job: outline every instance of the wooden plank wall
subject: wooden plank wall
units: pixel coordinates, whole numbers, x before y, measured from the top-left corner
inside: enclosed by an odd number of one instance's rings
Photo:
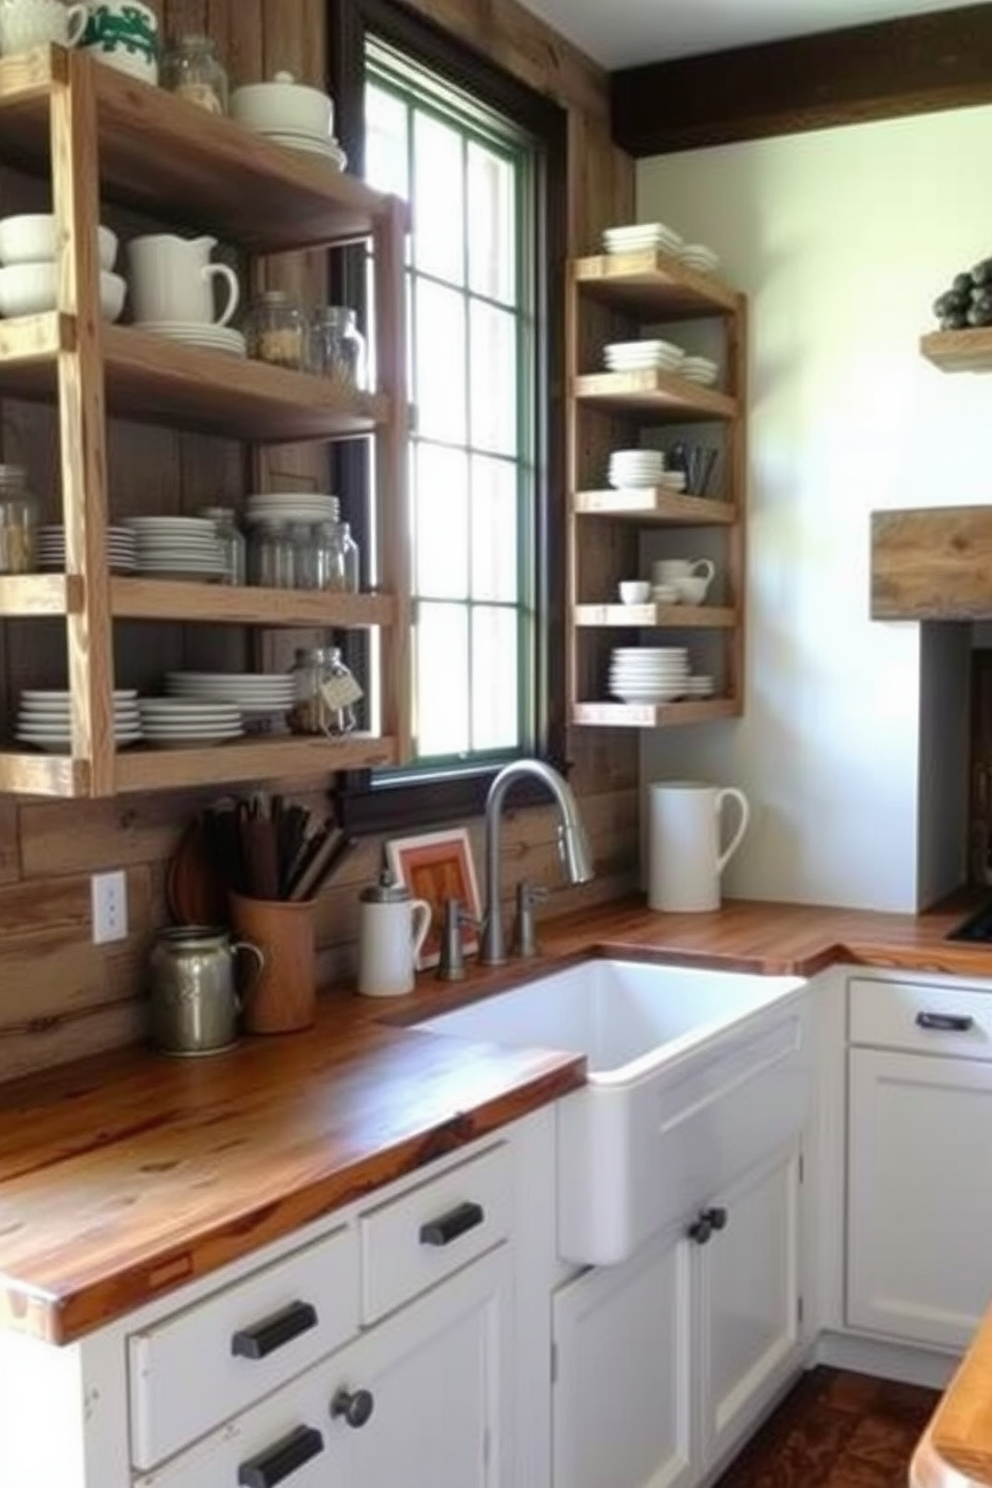
[[[164,898],[165,866],[187,821],[208,797],[171,793],[100,803],[0,803],[0,1080],[140,1038],[144,1030],[143,965],[150,938],[167,917]],[[570,233],[573,252],[590,251],[603,224],[630,219],[633,203],[633,163],[610,144],[606,80],[591,64],[512,0],[413,0],[417,8],[567,107],[570,121]],[[505,892],[522,876],[556,889],[546,914],[617,896],[635,883],[638,846],[637,735],[580,731],[569,737],[574,782],[592,841],[598,878],[583,890],[561,890],[550,807],[510,812],[504,831]],[[214,38],[234,83],[257,80],[285,67],[305,81],[322,82],[325,0],[157,0],[167,33],[207,32]],[[204,501],[238,497],[250,478],[241,449],[229,443],[122,425],[113,427],[109,457],[112,512],[193,510]],[[192,654],[213,666],[244,642],[218,628],[122,627],[117,659],[121,679],[138,686]],[[353,968],[358,888],[372,879],[380,863],[381,840],[364,840],[317,908],[321,969],[326,979],[348,976]],[[10,725],[17,690],[24,685],[62,684],[62,643],[54,628],[10,621],[0,628],[0,723]],[[0,419],[2,458],[25,461],[53,519],[58,517],[51,411],[7,403]],[[127,941],[106,950],[90,945],[89,875],[121,866],[127,871],[131,933]],[[272,484],[315,487],[322,479],[319,452],[282,449],[259,473]],[[320,261],[303,255],[280,260],[270,279],[313,292],[323,271]],[[16,209],[5,191],[5,212],[44,204],[38,183],[20,181]],[[482,822],[474,819],[469,826],[481,881]],[[293,795],[320,810],[325,805],[312,783]]]

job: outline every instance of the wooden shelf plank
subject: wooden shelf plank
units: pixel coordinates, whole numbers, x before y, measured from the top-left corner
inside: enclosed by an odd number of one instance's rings
[[[606,372],[578,375],[574,380],[573,395],[581,402],[597,406],[610,413],[644,415],[667,421],[731,420],[738,414],[738,402],[726,394],[657,370],[642,370],[633,372]]]
[[[575,281],[589,297],[623,310],[642,315],[656,314],[667,316],[695,317],[734,312],[739,307],[740,295],[717,279],[691,270],[675,258],[660,252],[645,251],[634,253],[590,256],[576,261],[574,267]]]
[[[394,625],[397,607],[395,596],[273,589],[159,580],[141,577],[122,576],[111,579],[111,609],[115,617],[152,620],[167,619],[194,622],[239,624],[289,628],[333,627],[355,629]],[[0,584],[0,611],[3,607],[3,592]]]
[[[610,726],[650,728],[710,721],[739,716],[742,708],[736,699],[719,697],[714,699],[681,701],[664,704],[628,704],[617,702],[578,702],[573,704],[571,722],[578,726]]]
[[[80,68],[92,68],[96,100],[101,181],[108,195],[152,211],[168,200],[173,220],[232,239],[256,251],[278,251],[364,237],[384,210],[387,198],[316,156],[286,149],[258,136],[229,118],[209,115],[163,89],[138,81],[89,57],[54,47],[0,60],[0,109],[3,115],[5,160],[12,154],[35,168],[49,157],[48,95],[53,82],[72,77]]]
[[[49,755],[29,752],[21,753],[12,748],[0,749],[0,792],[64,798],[85,796],[89,794],[90,768],[88,762],[73,759],[66,755]]]
[[[650,603],[637,605],[607,603],[603,604],[577,604],[574,610],[574,621],[577,627],[649,627],[730,629],[738,623],[739,617],[735,608],[712,606],[696,606],[685,604],[666,605]]]
[[[79,613],[83,604],[84,582],[81,576],[60,574],[33,574],[0,576],[0,616],[64,616],[71,613]]]
[[[207,748],[160,750],[140,746],[116,755],[115,790],[121,792],[156,790],[292,777],[317,776],[343,770],[384,767],[398,763],[396,741],[390,737],[353,734],[340,739],[290,736],[251,738]]]
[[[75,325],[72,317],[52,312],[12,319],[0,319],[0,375],[8,363],[16,366],[37,361],[51,363],[60,351],[72,350],[75,346]]]
[[[730,525],[736,520],[737,512],[733,503],[710,498],[673,493],[662,487],[586,490],[576,492],[573,497],[573,513],[582,516],[600,516],[620,520],[629,520],[639,526],[651,524],[678,526]]]
[[[956,331],[938,331],[924,335],[920,341],[920,350],[923,356],[945,372],[992,372],[992,327],[977,327],[971,329]]]

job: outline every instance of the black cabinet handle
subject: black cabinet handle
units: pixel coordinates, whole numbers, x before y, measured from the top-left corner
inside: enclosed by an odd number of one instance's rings
[[[722,1231],[726,1226],[728,1219],[728,1212],[726,1208],[721,1206],[712,1206],[701,1211],[695,1221],[688,1227],[687,1236],[699,1244],[704,1244],[708,1242],[714,1232]]]
[[[315,1307],[309,1303],[297,1301],[269,1317],[234,1334],[231,1343],[231,1354],[258,1361],[317,1325],[318,1317]]]
[[[974,1027],[975,1019],[969,1015],[944,1014],[922,1011],[916,1014],[916,1025],[923,1029],[956,1032],[968,1032]]]
[[[350,1391],[345,1387],[341,1387],[336,1392],[330,1404],[330,1414],[332,1418],[343,1417],[348,1425],[355,1429],[359,1429],[365,1425],[372,1415],[374,1408],[374,1397],[370,1391],[363,1389]]]
[[[485,1216],[482,1206],[472,1201],[467,1201],[436,1219],[422,1225],[419,1233],[420,1243],[435,1246],[444,1246],[468,1231],[483,1223]]]
[[[237,1482],[243,1488],[271,1488],[286,1479],[306,1463],[324,1451],[324,1443],[322,1433],[315,1428],[303,1426],[296,1429],[270,1449],[239,1465]]]

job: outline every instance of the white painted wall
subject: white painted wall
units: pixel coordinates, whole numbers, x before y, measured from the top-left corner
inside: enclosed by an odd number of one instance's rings
[[[985,183],[992,154],[992,109],[985,107],[656,158],[638,164],[639,218],[662,221],[721,252],[723,276],[751,299],[748,696],[746,716],[737,722],[651,732],[642,744],[642,782],[684,775],[743,787],[755,808],[753,828],[725,877],[728,894],[908,910],[953,884],[937,882],[948,868],[918,867],[920,744],[920,634],[916,624],[869,621],[869,512],[876,508],[992,502],[987,430],[992,409],[992,377],[943,374],[918,356],[918,335],[934,327],[930,304],[956,272],[992,254],[992,194]]]

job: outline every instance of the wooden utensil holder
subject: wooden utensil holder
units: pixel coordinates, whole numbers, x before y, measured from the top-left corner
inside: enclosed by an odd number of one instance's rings
[[[236,933],[259,947],[266,959],[262,971],[245,994],[244,1027],[248,1033],[273,1034],[297,1031],[310,1027],[314,1022],[316,998],[316,958],[312,901],[294,902],[249,899],[231,891],[229,898],[231,924]]]

